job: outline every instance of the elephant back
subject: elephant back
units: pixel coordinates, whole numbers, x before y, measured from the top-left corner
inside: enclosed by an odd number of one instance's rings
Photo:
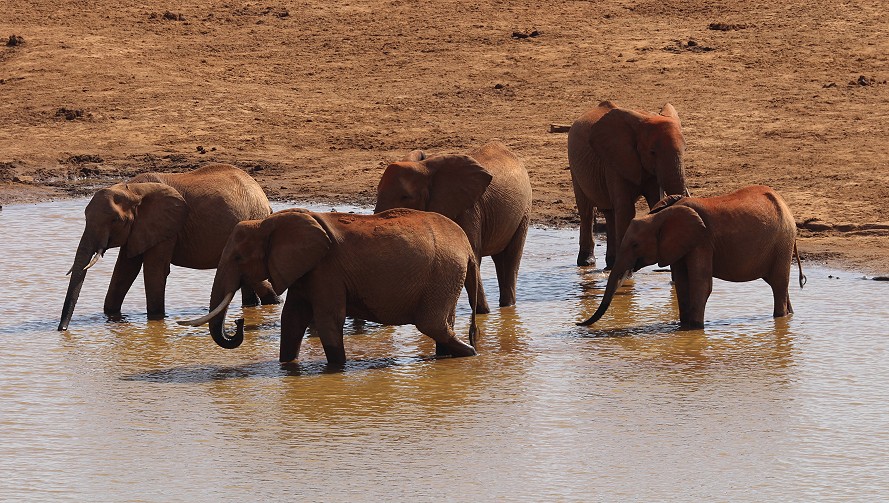
[[[228,237],[236,224],[241,221],[266,218],[271,212],[269,202],[263,190],[255,180],[237,167],[225,164],[211,164],[186,173],[149,173],[137,176],[167,184],[179,192],[188,205],[189,211],[185,225],[178,235],[172,263],[179,266],[200,269],[211,269],[217,266]]]

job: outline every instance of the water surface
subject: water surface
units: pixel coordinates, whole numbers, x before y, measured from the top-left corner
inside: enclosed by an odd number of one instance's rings
[[[703,331],[676,331],[678,315],[667,274],[646,268],[620,291],[607,315],[590,329],[573,325],[594,311],[607,278],[599,271],[575,268],[576,231],[531,229],[519,281],[518,304],[480,317],[480,357],[435,360],[433,342],[410,327],[347,324],[346,349],[349,362],[344,372],[328,372],[318,339],[305,340],[299,362],[282,366],[276,362],[280,305],[243,309],[248,327],[246,342],[236,350],[217,348],[204,328],[180,327],[174,321],[206,313],[213,272],[173,268],[167,286],[167,320],[147,322],[141,277],[125,301],[123,321],[110,322],[100,311],[117,250],[90,270],[68,332],[56,332],[70,266],[83,224],[84,199],[52,203],[6,206],[0,213],[0,403],[0,500],[110,501],[329,500],[491,501],[760,500],[872,500],[889,498],[889,314],[883,304],[889,285],[860,279],[861,275],[806,265],[809,282],[804,290],[792,287],[793,317],[773,320],[771,291],[763,281],[735,285],[716,280]],[[486,258],[481,269],[492,306],[497,304],[493,264]],[[466,336],[469,310],[464,296],[458,308],[457,332]],[[241,314],[237,296],[229,319]]]

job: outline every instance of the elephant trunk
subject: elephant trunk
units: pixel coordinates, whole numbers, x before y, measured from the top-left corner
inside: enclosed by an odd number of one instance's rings
[[[689,195],[686,184],[681,156],[677,154],[668,159],[662,165],[658,166],[657,173],[658,183],[663,191],[664,195]]]
[[[69,284],[61,315],[60,322],[58,326],[59,331],[67,330],[71,318],[81,290],[86,274],[86,270],[93,264],[101,252],[98,247],[93,245],[92,240],[88,238],[86,233],[82,237],[75,256],[74,264],[69,272],[70,276]]]
[[[627,257],[628,253],[623,253],[618,260],[610,272],[605,292],[598,308],[592,316],[583,322],[576,324],[580,326],[587,326],[592,324],[599,320],[607,311],[614,296],[619,287],[623,284],[624,280],[633,272],[633,266],[635,263],[635,257]]]
[[[240,276],[235,266],[223,264],[218,268],[211,293],[210,306],[213,310],[210,314],[217,313],[209,319],[210,333],[214,341],[221,347],[228,349],[234,349],[240,346],[244,340],[243,319],[236,320],[236,331],[231,335],[224,329],[224,324],[228,306],[240,286]]]

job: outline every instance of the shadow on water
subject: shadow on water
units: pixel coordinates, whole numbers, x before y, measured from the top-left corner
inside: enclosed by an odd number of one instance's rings
[[[398,367],[449,358],[449,357],[422,356],[418,357],[389,357],[354,359],[348,360],[344,366],[330,365],[323,360],[313,361],[300,361],[281,364],[274,360],[234,366],[215,365],[185,366],[154,370],[121,377],[122,381],[135,381],[174,384],[196,384],[237,379],[272,379],[286,377],[314,376],[328,374],[356,373],[360,372]]]
[[[650,324],[634,326],[630,326],[612,327],[600,329],[587,329],[584,327],[580,327],[576,330],[567,334],[570,337],[577,337],[583,339],[594,339],[654,335],[681,331],[678,322],[659,322]]]

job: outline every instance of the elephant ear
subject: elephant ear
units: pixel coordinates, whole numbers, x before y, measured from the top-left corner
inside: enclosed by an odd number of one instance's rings
[[[407,154],[402,161],[413,162],[419,162],[425,160],[427,157],[426,153],[422,150],[416,149]]]
[[[261,232],[268,236],[266,256],[270,282],[276,294],[280,295],[296,281],[313,269],[328,252],[332,243],[328,233],[309,211],[285,211],[268,216],[260,225]]]
[[[662,108],[659,115],[673,119],[677,122],[681,124],[678,114],[676,110],[670,103],[666,103]]]
[[[591,128],[589,140],[592,149],[605,165],[605,169],[612,170],[631,183],[638,185],[642,183],[643,168],[637,148],[637,128],[641,122],[641,116],[634,112],[622,109],[615,108],[603,115]]]
[[[184,226],[189,212],[188,206],[181,194],[173,188],[165,184],[150,182],[143,183],[129,183],[124,187],[137,196],[134,221],[126,245],[128,256],[131,258],[144,253],[150,248],[162,242],[175,237]]]
[[[429,171],[431,177],[429,189],[429,198],[427,210],[439,213],[455,220],[466,210],[475,204],[486,190],[492,179],[492,175],[472,157],[465,155],[443,155],[427,159],[424,163]]]
[[[699,214],[690,207],[682,205],[675,205],[664,209],[653,216],[657,232],[658,262],[659,266],[663,267],[674,263],[690,252],[692,248],[700,244],[705,237],[707,229]]]

